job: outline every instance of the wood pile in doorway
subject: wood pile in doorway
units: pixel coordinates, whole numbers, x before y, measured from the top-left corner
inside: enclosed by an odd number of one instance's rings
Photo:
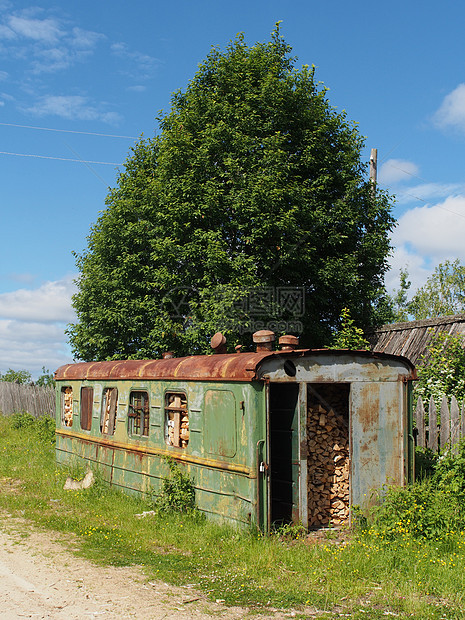
[[[332,408],[319,403],[309,405],[307,418],[308,470],[308,521],[309,527],[317,527],[333,525],[340,525],[348,521],[349,513],[349,435],[347,419]]]

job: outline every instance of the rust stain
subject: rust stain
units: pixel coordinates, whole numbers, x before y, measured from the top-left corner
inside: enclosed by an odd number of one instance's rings
[[[399,356],[382,353],[372,353],[368,351],[350,352],[346,350],[313,349],[303,349],[292,351],[272,351],[256,353],[252,352],[237,354],[218,354],[154,360],[129,360],[94,362],[83,362],[61,366],[55,373],[55,380],[122,380],[126,379],[139,380],[168,379],[221,381],[226,379],[230,381],[252,381],[256,379],[259,366],[263,360],[278,357],[284,358],[293,357],[300,357],[311,354],[315,356],[331,354],[336,355],[345,355],[352,353],[358,356],[382,359],[399,359]],[[414,374],[414,366],[405,358],[400,358],[409,366]]]
[[[380,404],[379,395],[372,392],[365,395],[363,401],[359,407],[358,412],[359,420],[364,433],[368,433],[378,426]],[[370,441],[374,440],[373,436],[370,434]]]
[[[76,438],[90,444],[95,443],[113,448],[121,449],[136,456],[143,455],[169,456],[176,460],[188,463],[200,465],[211,468],[232,471],[237,473],[244,474],[250,478],[257,478],[257,472],[251,468],[244,465],[238,465],[215,459],[204,458],[186,454],[180,450],[169,450],[154,448],[139,444],[132,444],[114,441],[109,439],[76,433],[62,429],[57,429],[56,434],[72,438]]]

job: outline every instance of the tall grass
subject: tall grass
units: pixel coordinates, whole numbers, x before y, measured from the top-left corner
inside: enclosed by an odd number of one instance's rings
[[[365,515],[365,528],[358,533],[346,533],[345,540],[328,538],[319,543],[296,530],[296,538],[291,540],[281,535],[263,536],[255,531],[240,531],[196,518],[195,513],[158,512],[142,519],[135,516],[152,507],[146,501],[126,496],[107,488],[97,475],[95,485],[86,491],[63,491],[63,485],[70,469],[56,469],[53,445],[35,424],[14,426],[11,420],[0,417],[0,508],[14,515],[21,515],[42,527],[75,535],[73,546],[81,554],[98,563],[141,566],[149,578],[159,578],[174,584],[192,584],[213,599],[223,599],[227,605],[248,605],[259,609],[294,608],[300,618],[309,617],[308,607],[320,609],[320,617],[382,618],[391,615],[401,618],[463,618],[463,601],[465,590],[465,531],[445,529],[436,536],[420,536],[409,526],[418,508],[410,505],[410,512]]]

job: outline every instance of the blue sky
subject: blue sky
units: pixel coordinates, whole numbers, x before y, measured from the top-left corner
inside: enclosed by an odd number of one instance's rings
[[[458,258],[465,263],[465,59],[465,5],[447,0],[441,3],[393,0],[389,3],[295,0],[287,5],[273,0],[237,0],[233,3],[209,0],[160,2],[155,0],[54,2],[0,1],[0,242],[0,370],[27,368],[36,375],[44,365],[52,370],[71,359],[63,328],[74,318],[70,302],[76,270],[73,253],[84,250],[89,229],[105,205],[105,198],[132,146],[140,135],[152,136],[157,128],[155,117],[160,110],[169,110],[171,93],[187,84],[213,44],[223,49],[238,32],[244,32],[247,43],[267,40],[276,21],[282,20],[282,33],[297,58],[297,64],[316,64],[316,76],[329,88],[328,99],[339,111],[344,109],[367,139],[363,157],[367,162],[371,148],[378,148],[379,183],[397,198],[393,212],[399,222],[392,240],[394,248],[387,285],[390,290],[398,285],[399,267],[408,267],[413,289],[421,285],[440,261]]]

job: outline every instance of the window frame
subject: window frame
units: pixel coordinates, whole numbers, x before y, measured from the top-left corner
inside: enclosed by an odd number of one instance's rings
[[[73,426],[73,389],[71,385],[61,386],[60,397],[60,415],[61,425],[69,428]],[[66,411],[66,406],[70,407],[70,411]],[[69,403],[66,403],[67,395]],[[71,392],[67,392],[68,389]]]
[[[102,394],[100,424],[100,433],[107,435],[114,435],[116,426],[118,403],[118,388],[113,386],[103,387]],[[108,392],[110,394],[109,399],[107,396]]]
[[[189,445],[189,416],[188,401],[186,392],[182,390],[167,390],[164,395],[164,427],[165,443],[170,447],[184,450]],[[172,397],[181,397],[180,406],[176,407],[174,399],[171,404],[168,400]],[[170,432],[169,428],[173,428],[173,433]]]
[[[129,436],[142,437],[149,437],[150,421],[150,395],[148,390],[140,389],[134,389],[130,391],[128,409],[128,426],[127,428]],[[133,403],[133,399],[135,394],[146,396],[145,400],[137,410]],[[137,424],[134,423],[137,419]],[[133,410],[131,413],[131,407]]]

